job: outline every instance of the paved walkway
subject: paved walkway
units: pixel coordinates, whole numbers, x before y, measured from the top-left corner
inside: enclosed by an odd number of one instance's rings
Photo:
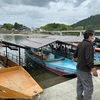
[[[57,85],[51,87],[44,90],[44,93],[41,94],[41,99],[39,100],[76,100],[76,78],[71,80],[70,80]],[[100,100],[100,70],[98,70],[98,72],[99,76],[97,77],[93,77],[94,87],[93,100]]]

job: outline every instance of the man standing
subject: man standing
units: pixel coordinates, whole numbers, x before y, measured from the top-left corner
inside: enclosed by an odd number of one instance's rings
[[[93,86],[92,76],[93,73],[93,76],[98,76],[98,74],[96,68],[94,66],[94,54],[93,43],[92,43],[94,39],[94,31],[92,30],[86,30],[84,34],[84,40],[80,43],[79,44],[74,55],[74,58],[71,60],[75,60],[73,59],[78,58],[77,69],[77,100],[92,100]],[[91,73],[92,71],[92,74]]]

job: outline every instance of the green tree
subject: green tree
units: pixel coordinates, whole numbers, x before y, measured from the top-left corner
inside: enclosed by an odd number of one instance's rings
[[[22,24],[17,24],[19,23],[15,22],[14,27],[15,29],[20,30],[24,27],[23,26]]]
[[[56,31],[67,30],[71,30],[73,28],[69,26],[68,25],[55,23],[51,23],[49,24],[48,24],[44,26],[40,27],[41,29],[49,31]]]
[[[86,30],[87,29],[99,30],[100,28],[100,14],[96,14],[98,15],[93,15],[89,17],[78,22],[72,25],[71,26],[75,28],[75,27],[82,26],[84,27],[82,28]]]
[[[73,29],[76,30],[83,30],[83,27],[81,26],[77,26]]]
[[[12,30],[13,26],[12,24],[8,23],[4,23],[2,26],[2,28],[4,28],[8,30]]]

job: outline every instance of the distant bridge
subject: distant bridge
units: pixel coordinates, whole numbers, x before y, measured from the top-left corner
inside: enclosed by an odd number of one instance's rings
[[[65,31],[48,31],[46,32],[51,32],[52,34],[56,34],[54,33],[61,35],[63,35],[63,33],[67,33],[71,32],[72,33],[76,33],[74,32],[80,33],[80,36],[82,36],[82,32],[83,33],[87,30],[67,30]],[[93,30],[96,32],[100,32],[100,30]]]

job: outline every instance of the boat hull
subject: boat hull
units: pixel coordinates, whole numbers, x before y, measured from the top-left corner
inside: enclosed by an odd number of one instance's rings
[[[31,63],[34,67],[34,64],[38,66],[46,69],[58,75],[60,75],[64,76],[69,75],[76,74],[76,70],[75,73],[70,73],[58,70],[57,68],[57,70],[53,68],[50,68],[50,67],[46,65],[46,63],[42,61],[37,59],[33,56],[33,58],[26,50],[25,54],[27,59],[31,61],[28,63]]]
[[[43,91],[43,90],[33,78],[20,66],[13,66],[15,67],[11,67],[3,69],[0,70],[0,81],[1,79],[0,84],[0,98],[6,99],[10,99],[8,100],[13,99],[19,98],[22,99],[31,99],[35,97],[37,95],[39,94],[37,93],[42,93]]]
[[[100,54],[99,53],[95,53],[94,56],[94,65],[100,65]]]

